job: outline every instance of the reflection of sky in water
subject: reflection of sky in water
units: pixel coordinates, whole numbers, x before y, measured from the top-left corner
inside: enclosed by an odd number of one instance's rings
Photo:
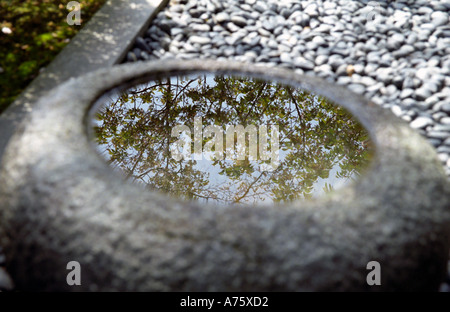
[[[221,169],[218,165],[214,165],[212,161],[205,159],[205,153],[202,160],[197,160],[193,168],[206,173],[209,177],[208,189],[215,190],[226,193],[232,194],[238,191],[240,181],[232,180],[224,175],[220,174]],[[335,189],[339,188],[348,183],[351,179],[355,177],[355,172],[345,177],[338,177],[337,175],[344,160],[336,160],[333,166],[329,170],[329,177],[325,179],[319,176],[313,185],[310,195],[313,197],[317,197],[323,194],[326,184],[330,185]],[[252,203],[258,202],[271,203],[272,199],[270,192],[263,189],[256,189],[257,185],[248,190],[247,196],[239,202]],[[163,94],[157,90],[152,99],[152,103],[145,103],[140,99],[136,97],[136,103],[129,102],[124,105],[127,110],[133,107],[140,107],[146,109],[152,105],[161,101]],[[258,125],[266,124],[270,130],[271,120],[270,116],[264,115],[262,119],[255,121],[258,130]],[[215,86],[214,75],[202,76],[203,82],[210,86]],[[109,160],[110,156],[107,150],[107,144],[96,146],[104,157]],[[102,103],[115,103],[121,95],[116,93],[110,96],[108,100],[102,100]],[[262,173],[257,169],[253,174],[244,176],[248,179],[247,185],[251,184],[250,178],[256,179]],[[150,173],[142,178],[141,182],[149,183],[155,177],[155,173]],[[279,158],[281,163],[292,150],[284,151],[280,149]],[[138,152],[135,148],[129,148],[124,152],[131,156],[136,156]],[[151,83],[138,86],[129,90],[141,90],[152,85],[152,81]],[[307,124],[311,127],[318,126],[319,120],[310,120]],[[238,125],[236,123],[222,125],[224,142],[226,137],[225,132],[225,127],[231,125],[235,126]],[[187,121],[180,117],[175,117],[176,124],[183,124]],[[171,83],[175,85],[180,83],[179,77],[171,77]],[[180,108],[184,105],[194,105],[192,99],[188,99],[184,104],[180,102]],[[198,81],[189,83],[189,89],[198,87]],[[293,109],[291,118],[298,118],[298,112]],[[249,161],[255,168],[259,168],[259,163],[256,161]],[[318,105],[318,96],[312,96],[314,105]],[[101,127],[104,123],[96,119],[95,126]],[[242,100],[245,94],[240,94],[236,97],[236,101]],[[211,123],[203,121],[202,123],[203,129]],[[127,122],[137,121],[137,117],[133,118],[128,118]],[[191,128],[191,136],[194,140],[194,129]],[[186,80],[197,78],[194,76],[187,76]],[[224,160],[225,164],[231,165],[232,161]],[[111,165],[115,167],[120,167],[120,165],[114,162]],[[280,133],[280,146],[284,138]],[[124,126],[118,125],[117,129],[120,131]],[[300,183],[297,178],[293,178],[293,182]],[[192,149],[192,159],[194,155],[194,149]],[[201,202],[206,199],[198,198]],[[264,177],[271,174],[269,171]],[[267,140],[270,141],[270,133]],[[323,149],[326,153],[329,149]],[[329,117],[333,114],[329,112]],[[111,139],[107,142],[111,144]],[[226,192],[224,189],[226,185]]]

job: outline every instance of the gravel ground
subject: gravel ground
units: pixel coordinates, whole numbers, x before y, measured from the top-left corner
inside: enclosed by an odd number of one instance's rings
[[[221,60],[234,60],[295,69],[299,73],[316,75],[337,83],[365,96],[408,122],[434,146],[450,179],[450,25],[449,20],[450,0],[435,1],[431,0],[366,1],[362,0],[317,1],[305,0],[226,0],[172,0],[167,8],[160,12],[144,36],[137,39],[135,45],[127,54],[127,62],[156,59],[173,58],[185,59],[206,58]],[[440,290],[444,292],[450,292],[450,274]]]

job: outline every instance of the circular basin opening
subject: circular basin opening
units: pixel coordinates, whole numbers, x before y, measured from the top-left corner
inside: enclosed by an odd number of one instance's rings
[[[97,150],[111,166],[123,172],[127,179],[141,183],[152,189],[183,198],[219,204],[271,204],[318,197],[344,186],[357,179],[367,167],[373,154],[373,147],[367,131],[345,110],[325,98],[298,88],[257,78],[207,73],[166,77],[154,80],[125,89],[114,90],[97,101],[91,127]]]

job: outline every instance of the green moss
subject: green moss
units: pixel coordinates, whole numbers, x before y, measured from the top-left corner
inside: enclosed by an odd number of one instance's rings
[[[40,68],[49,64],[53,59],[77,32],[81,29],[100,7],[104,4],[106,0],[79,0],[81,7],[81,25],[68,25],[66,21],[68,11],[65,5],[70,1],[50,0],[1,0],[0,5],[0,29],[5,27],[10,29],[11,33],[0,32],[0,66],[3,70],[0,74],[0,113],[6,109],[25,88],[38,74]]]

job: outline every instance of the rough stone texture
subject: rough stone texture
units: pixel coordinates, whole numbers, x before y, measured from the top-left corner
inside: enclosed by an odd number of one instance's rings
[[[291,71],[236,63],[221,63],[203,60],[186,62],[172,60],[155,63],[127,64],[93,73],[68,81],[40,100],[12,139],[6,151],[0,171],[0,243],[7,257],[6,266],[19,290],[109,290],[270,291],[349,291],[436,290],[445,276],[450,234],[450,186],[432,147],[406,124],[386,110],[343,88],[313,77],[302,76]],[[143,190],[140,186],[128,183],[96,154],[87,133],[88,110],[93,102],[103,93],[124,83],[135,83],[169,74],[187,73],[192,71],[207,71],[248,75],[276,80],[323,95],[346,108],[355,115],[369,131],[376,147],[376,155],[368,172],[354,185],[317,200],[297,202],[279,207],[247,207],[231,206],[222,208],[178,201],[163,195]],[[81,264],[82,285],[69,287],[66,282],[66,263],[74,260]],[[367,286],[367,263],[373,259],[382,265],[381,286]]]

